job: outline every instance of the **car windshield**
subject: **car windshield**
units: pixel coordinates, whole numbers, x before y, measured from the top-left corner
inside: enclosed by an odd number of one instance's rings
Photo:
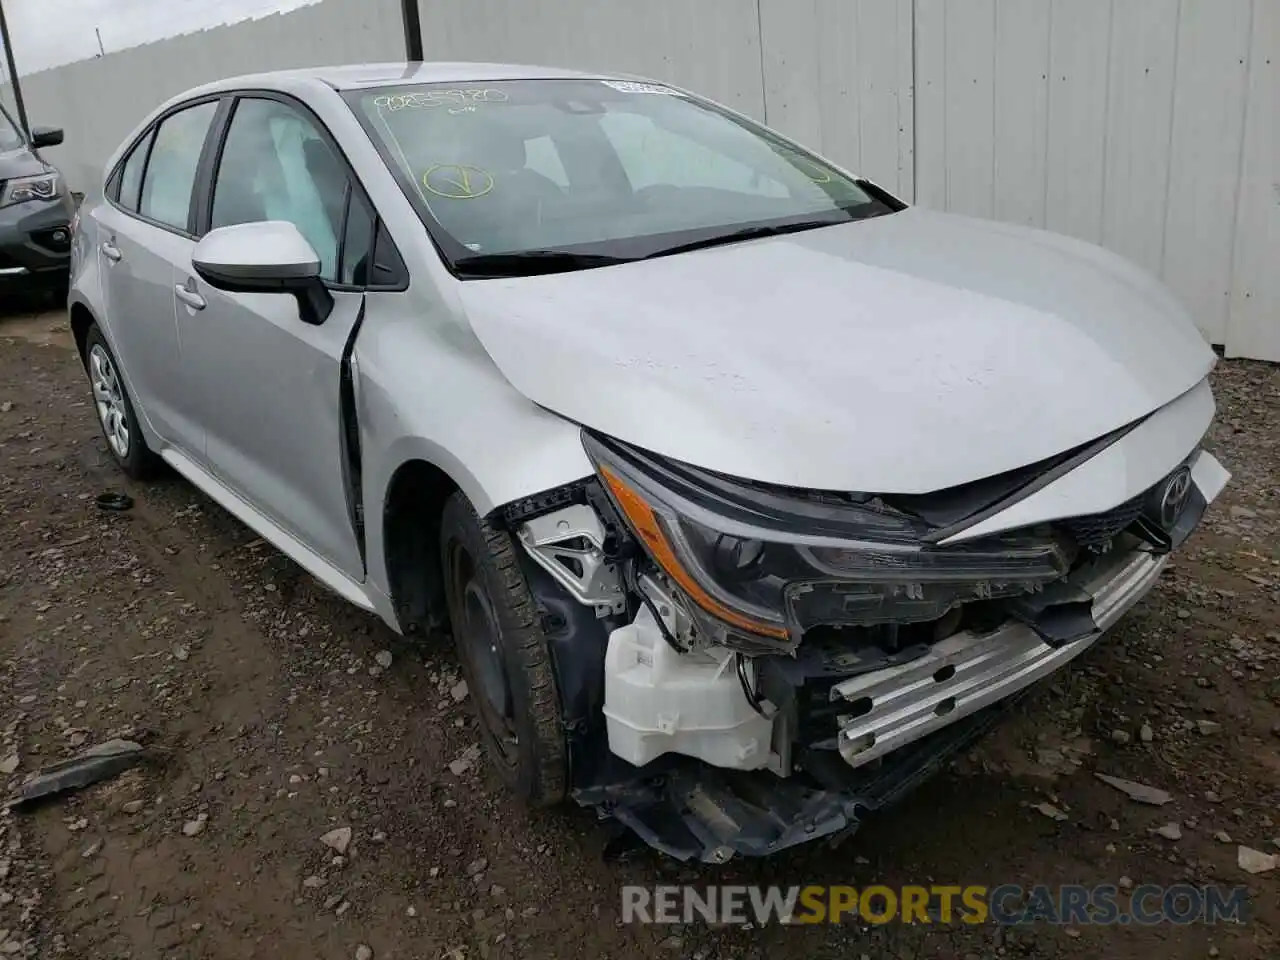
[[[550,79],[446,84],[399,85],[350,91],[348,100],[454,267],[484,259],[511,265],[510,273],[584,268],[791,230],[821,227],[900,209],[870,185],[852,179],[792,143],[708,103],[658,84],[608,80]]]
[[[10,118],[4,109],[0,106],[0,150],[12,150],[23,146],[26,142],[17,127]]]

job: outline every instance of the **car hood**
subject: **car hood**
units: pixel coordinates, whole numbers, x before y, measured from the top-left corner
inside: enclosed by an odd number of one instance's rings
[[[1194,387],[1211,370],[1215,357],[1183,309],[1155,279],[1099,247],[1046,232],[913,208],[883,217],[645,261],[570,273],[462,282],[460,295],[474,330],[504,375],[531,401],[574,421],[657,453],[725,474],[796,487],[886,493],[925,493],[1011,470],[1065,451],[1146,415]]]
[[[25,146],[8,150],[0,150],[0,181],[16,177],[38,175],[47,171],[48,167]]]

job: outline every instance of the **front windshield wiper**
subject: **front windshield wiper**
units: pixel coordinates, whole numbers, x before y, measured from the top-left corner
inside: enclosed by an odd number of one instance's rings
[[[851,222],[849,219],[816,218],[777,225],[756,225],[659,249],[644,258],[647,259],[682,253],[700,249],[830,226]]]
[[[453,266],[461,277],[475,278],[517,277],[575,271],[631,262],[633,258],[550,249],[540,249],[515,252],[471,255],[455,259]]]
[[[893,212],[894,208],[873,202],[852,207],[840,207],[848,215],[833,219],[829,216],[816,216],[807,220],[793,220],[789,223],[777,224],[759,224],[726,233],[718,233],[712,237],[705,237],[649,253],[644,259],[667,256],[671,253],[686,253],[692,250],[703,250],[708,247],[718,247],[728,243],[739,243],[764,237],[779,237],[786,233],[798,233],[802,230],[813,230],[822,227],[831,227]]]

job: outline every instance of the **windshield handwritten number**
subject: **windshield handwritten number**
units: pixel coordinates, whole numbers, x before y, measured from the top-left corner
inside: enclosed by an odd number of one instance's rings
[[[490,88],[437,90],[398,95],[382,95],[374,99],[375,107],[393,112],[405,109],[426,109],[442,106],[456,107],[473,105],[479,103],[491,103],[508,101],[509,97],[504,91]]]

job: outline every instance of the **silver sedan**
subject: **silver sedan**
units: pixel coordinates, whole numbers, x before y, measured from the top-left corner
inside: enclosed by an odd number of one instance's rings
[[[1200,444],[1215,410],[1207,378],[1215,358],[1182,308],[1154,279],[1097,247],[1046,232],[924,211],[729,109],[674,87],[642,79],[500,65],[392,63],[233,78],[183,93],[151,114],[110,158],[100,196],[81,209],[73,242],[72,322],[110,453],[133,479],[173,468],[336,592],[403,633],[453,633],[494,771],[529,804],[574,800],[619,819],[652,845],[679,857],[723,861],[847,830],[979,734],[1013,693],[1070,662],[1147,591],[1229,477]]]

